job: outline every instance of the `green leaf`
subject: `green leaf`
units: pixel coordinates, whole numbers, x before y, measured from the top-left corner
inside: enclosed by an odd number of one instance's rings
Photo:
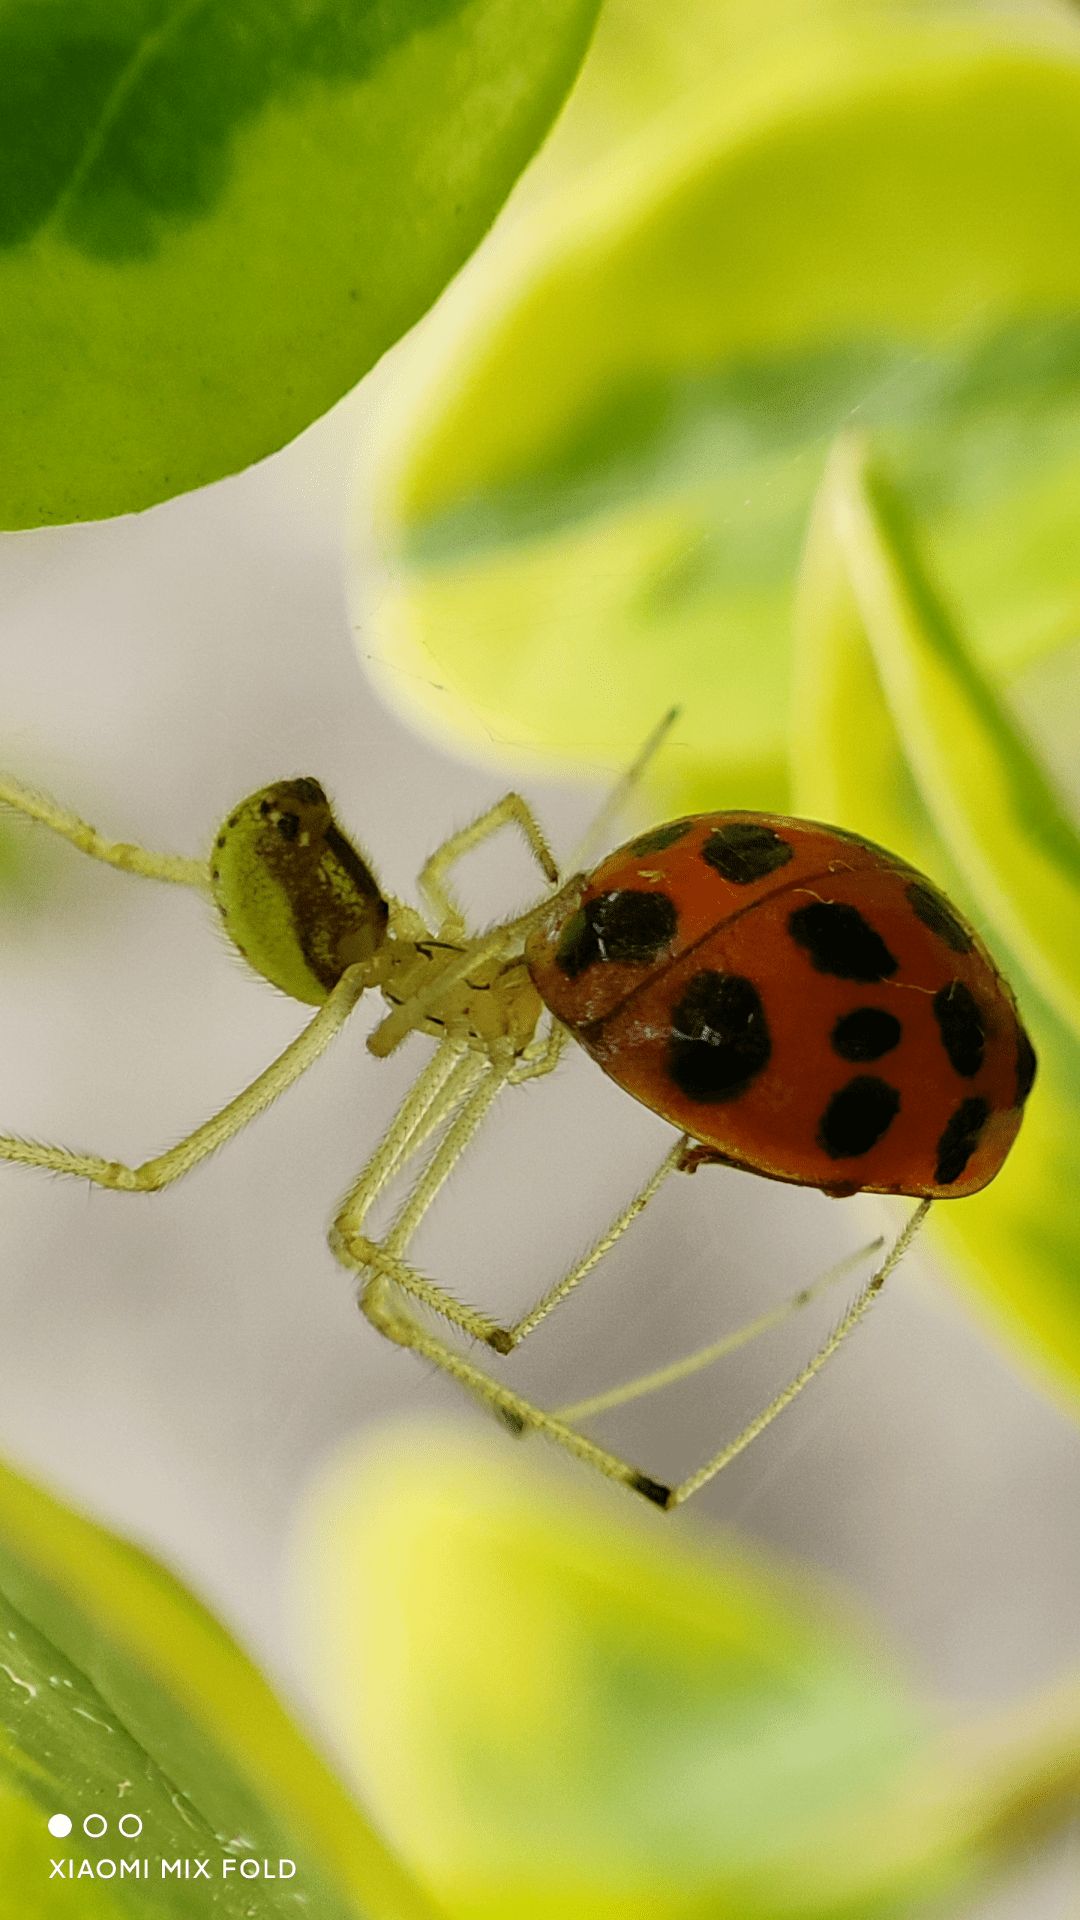
[[[756,46],[744,45],[696,91],[685,88],[632,139],[550,192],[486,250],[416,347],[410,398],[390,413],[373,489],[391,580],[365,615],[365,651],[382,687],[413,719],[486,755],[559,753],[620,766],[672,699],[684,706],[675,804],[777,802],[785,799],[792,599],[803,529],[828,442],[852,415],[883,432],[919,512],[935,562],[988,660],[1010,669],[1071,637],[1080,622],[1080,589],[1072,559],[1080,453],[1080,206],[1071,188],[1080,167],[1080,31],[1067,13],[914,15],[857,5],[814,13],[792,2],[782,34],[769,13]]]
[[[75,1898],[94,1920],[130,1915],[190,1915],[195,1901],[225,1915],[270,1920],[304,1906],[331,1920],[434,1920],[431,1909],[288,1719],[261,1678],[213,1619],[166,1572],[149,1559],[0,1468],[0,1915],[39,1920],[61,1910],[50,1861],[91,1862]],[[193,1892],[194,1869],[163,1873],[162,1861],[208,1861],[206,1883]],[[58,1813],[74,1821],[68,1838],[50,1836],[45,1822]],[[109,1830],[98,1838],[85,1838],[81,1824],[91,1814],[105,1818]],[[143,1820],[142,1834],[123,1838],[117,1822],[130,1814]],[[242,1875],[241,1862],[268,1861],[275,1877]],[[119,1875],[119,1861],[147,1862],[149,1876]],[[97,1874],[99,1861],[116,1867],[108,1880]],[[279,1873],[281,1859],[296,1863],[294,1876]]]
[[[661,1517],[638,1516],[622,1494],[590,1497],[567,1476],[547,1481],[503,1440],[480,1447],[443,1428],[403,1430],[344,1454],[312,1492],[299,1544],[308,1662],[317,1698],[388,1833],[449,1914],[481,1920],[513,1913],[515,1920],[687,1920],[706,1914],[748,1920],[903,1915],[969,1883],[986,1840],[1045,1775],[1068,1776],[1080,1752],[1075,1698],[1048,1746],[1028,1727],[1000,1743],[992,1767],[980,1741],[961,1757],[939,1742],[929,1715],[850,1612],[808,1576],[760,1556],[731,1535],[712,1536],[708,1549]]]
[[[838,823],[894,848],[933,876],[973,917],[1014,983],[1040,1059],[1039,1073],[1016,1145],[998,1178],[980,1194],[935,1208],[932,1224],[962,1261],[977,1300],[1074,1402],[1080,1382],[1080,948],[1080,836],[1000,696],[971,660],[917,555],[896,495],[850,441],[832,456],[813,516],[799,590],[797,703],[792,749],[795,800],[800,810]]]
[[[538,0],[524,11],[512,0],[327,0],[313,7],[298,0],[9,0],[0,17],[0,372],[5,424],[0,523],[16,527],[129,512],[236,470],[281,446],[347,391],[428,306],[475,245],[560,105],[587,42],[599,0]]]

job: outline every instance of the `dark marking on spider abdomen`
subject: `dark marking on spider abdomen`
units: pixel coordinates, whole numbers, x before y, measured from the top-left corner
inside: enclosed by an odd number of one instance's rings
[[[947,1056],[955,1072],[962,1077],[971,1079],[980,1071],[984,1059],[986,1031],[984,1017],[973,995],[963,982],[955,979],[933,996],[933,1010]]]
[[[672,943],[678,924],[677,908],[665,892],[620,888],[594,897],[570,917],[561,933],[554,959],[562,972],[573,979],[597,962],[644,964],[657,958]]]
[[[963,1174],[972,1155],[978,1145],[981,1134],[991,1111],[989,1100],[979,1097],[972,1097],[962,1102],[949,1121],[937,1143],[937,1155],[934,1178],[937,1185],[944,1186],[954,1184]]]
[[[898,1090],[876,1076],[864,1075],[852,1079],[832,1097],[821,1119],[816,1136],[818,1145],[834,1160],[861,1157],[870,1151],[886,1133],[900,1109],[901,1097]]]
[[[869,984],[890,977],[899,965],[881,937],[854,906],[840,902],[814,901],[790,914],[788,927],[792,937],[806,952],[816,972]]]
[[[713,831],[701,847],[701,858],[718,872],[723,879],[735,885],[749,885],[790,862],[794,856],[794,848],[771,828],[748,821],[735,821]]]
[[[773,1046],[760,996],[749,978],[705,969],[694,976],[672,1014],[672,1036],[668,1048],[668,1074],[686,1097],[703,1103],[716,1104],[738,1098],[768,1063]]]

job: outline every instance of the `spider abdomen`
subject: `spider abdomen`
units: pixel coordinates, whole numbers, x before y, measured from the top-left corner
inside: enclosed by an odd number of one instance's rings
[[[335,823],[326,795],[316,780],[305,778],[276,783],[248,797],[230,813],[217,835],[210,864],[212,890],[228,934],[246,960],[270,982],[303,1003],[321,1005],[349,965],[377,960],[385,941],[389,908],[369,868]]]

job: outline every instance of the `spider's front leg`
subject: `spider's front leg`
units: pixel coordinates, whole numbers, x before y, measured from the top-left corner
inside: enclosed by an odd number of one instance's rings
[[[670,1490],[493,1379],[422,1326],[393,1298],[391,1281],[377,1273],[370,1278],[360,1296],[361,1309],[374,1328],[397,1345],[415,1352],[455,1379],[514,1429],[540,1432],[587,1465],[665,1508],[672,1502]]]
[[[556,1025],[535,1051],[501,1061],[462,1050],[455,1055],[454,1041],[446,1040],[399,1111],[379,1148],[352,1188],[335,1219],[330,1238],[335,1255],[356,1274],[377,1274],[469,1335],[505,1355],[512,1351],[592,1272],[679,1164],[685,1140],[681,1139],[598,1242],[528,1313],[506,1328],[423,1275],[404,1258],[409,1242],[503,1087],[551,1072],[566,1042],[566,1032]],[[437,1127],[449,1121],[445,1136],[381,1242],[364,1233],[367,1214],[385,1187],[407,1164]]]
[[[517,792],[510,792],[465,828],[448,837],[427,860],[418,877],[419,889],[434,911],[443,932],[464,927],[463,915],[445,888],[445,875],[463,856],[507,824],[519,825],[533,855],[548,881],[555,886],[558,882],[558,869],[541,828],[527,802]]]
[[[282,1094],[318,1059],[349,1017],[368,982],[366,968],[359,966],[347,970],[309,1025],[257,1079],[221,1111],[165,1153],[133,1168],[97,1155],[0,1136],[0,1159],[85,1178],[105,1188],[129,1192],[154,1192],[169,1185],[223,1145]]]
[[[5,775],[0,777],[0,805],[9,807],[36,821],[67,840],[88,856],[120,869],[145,877],[188,886],[207,893],[210,883],[207,863],[170,854],[156,853],[133,843],[108,841],[93,827],[46,795],[27,787]]]

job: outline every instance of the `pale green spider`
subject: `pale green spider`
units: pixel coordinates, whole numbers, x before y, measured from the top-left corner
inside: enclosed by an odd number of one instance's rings
[[[337,1259],[358,1278],[361,1311],[381,1333],[452,1375],[516,1431],[539,1430],[584,1462],[665,1508],[680,1504],[739,1453],[810,1379],[866,1310],[907,1245],[926,1205],[919,1210],[828,1340],[784,1391],[743,1432],[675,1488],[662,1485],[586,1437],[574,1422],[686,1377],[783,1320],[867,1254],[868,1248],[750,1325],[692,1356],[570,1408],[548,1413],[496,1381],[415,1317],[414,1301],[502,1355],[516,1347],[582,1282],[682,1162],[689,1138],[684,1133],[597,1243],[528,1313],[506,1328],[458,1300],[405,1261],[409,1241],[500,1091],[552,1071],[570,1035],[547,1013],[523,959],[525,939],[560,887],[555,861],[528,804],[513,792],[438,847],[419,874],[419,891],[434,915],[434,933],[414,909],[381,893],[368,865],[337,827],[323,789],[312,779],[281,781],[245,799],[223,823],[208,862],[194,861],[108,840],[56,803],[8,778],[0,778],[0,800],[65,838],[89,856],[143,877],[191,887],[212,897],[240,954],[273,985],[319,1009],[305,1031],[237,1098],[171,1149],[135,1168],[91,1154],[0,1136],[0,1158],[86,1178],[104,1187],[129,1192],[160,1191],[225,1143],[298,1079],[323,1053],[369,987],[380,990],[391,1008],[366,1043],[376,1057],[388,1055],[415,1029],[433,1036],[438,1046],[336,1213],[329,1240]],[[508,823],[519,827],[550,888],[540,905],[486,933],[470,937],[445,880],[462,856]],[[363,1231],[372,1205],[430,1142],[433,1149],[384,1238],[376,1242]],[[622,785],[630,784],[656,741],[654,736]],[[620,803],[620,787],[601,820]]]

